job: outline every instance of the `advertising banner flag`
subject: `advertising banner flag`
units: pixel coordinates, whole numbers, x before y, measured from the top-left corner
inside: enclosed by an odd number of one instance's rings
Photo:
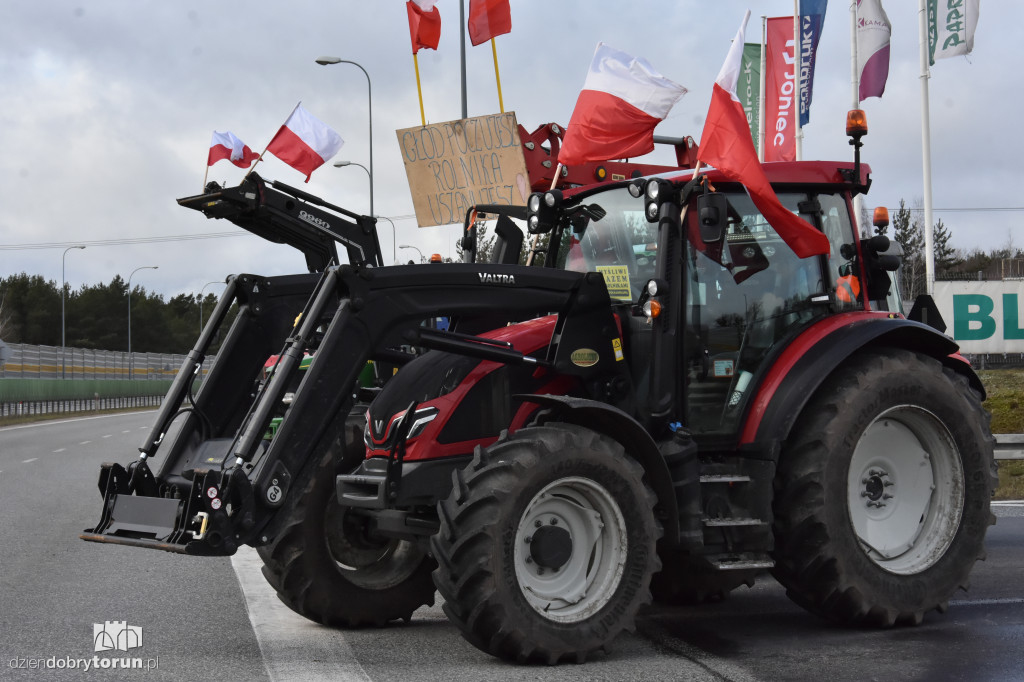
[[[795,137],[797,130],[796,111],[798,106],[794,70],[796,57],[792,17],[768,18],[767,25],[765,92],[765,142],[764,161],[794,161],[796,157]]]
[[[934,65],[936,59],[970,54],[973,48],[974,36],[979,14],[979,0],[963,0],[956,2],[933,0],[927,0],[929,48],[930,65]]]
[[[745,43],[742,55],[741,69],[737,89],[737,95],[742,106],[748,122],[755,148],[759,151],[760,109],[760,66],[762,45],[756,43]]]
[[[800,122],[801,127],[807,125],[809,121],[809,113],[812,97],[813,82],[816,60],[816,53],[824,22],[827,0],[800,0],[799,6],[800,10],[799,46],[800,62],[799,70],[800,92],[799,100]]]
[[[889,69],[891,24],[879,0],[857,0],[858,6],[857,35],[857,45],[859,84],[859,99],[863,100],[869,97],[881,97],[884,92]]]

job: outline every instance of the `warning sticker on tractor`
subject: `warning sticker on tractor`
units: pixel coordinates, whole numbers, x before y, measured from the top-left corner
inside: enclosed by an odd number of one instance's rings
[[[630,301],[632,298],[628,268],[624,265],[598,265],[595,269],[603,275],[610,297],[614,299]]]
[[[612,344],[614,356],[616,361],[622,361],[624,358],[622,350],[622,346],[621,341],[618,337],[612,340]]]
[[[728,378],[733,376],[734,372],[734,362],[730,359],[726,359],[722,360],[715,360],[713,364],[713,376],[717,378]]]

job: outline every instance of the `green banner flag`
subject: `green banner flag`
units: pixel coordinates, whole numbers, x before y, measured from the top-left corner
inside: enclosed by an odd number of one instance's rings
[[[760,117],[760,93],[761,45],[754,43],[745,43],[742,57],[741,68],[737,85],[737,96],[744,111],[749,125],[755,148],[760,154],[759,141]]]
[[[973,48],[974,35],[978,19],[980,0],[927,0],[929,52],[930,65],[934,65],[936,59],[970,54]]]

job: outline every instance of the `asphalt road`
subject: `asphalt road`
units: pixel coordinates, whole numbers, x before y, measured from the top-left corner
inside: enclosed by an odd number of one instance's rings
[[[946,614],[929,614],[922,626],[884,631],[839,629],[820,621],[789,602],[781,588],[767,577],[753,589],[742,588],[723,603],[683,609],[652,608],[639,619],[637,633],[618,638],[612,654],[582,666],[516,667],[488,657],[466,643],[437,606],[418,610],[409,625],[357,631],[336,631],[307,622],[282,606],[260,577],[256,553],[248,549],[229,559],[187,557],[153,551],[81,542],[77,535],[95,522],[101,506],[96,480],[101,461],[130,462],[155,413],[149,412],[0,428],[0,680],[75,680],[99,677],[114,680],[361,680],[384,681],[541,679],[546,680],[710,680],[740,682],[755,680],[1024,680],[1024,506],[997,506],[998,525],[989,530],[988,559],[974,569],[971,592],[957,595]],[[94,626],[118,620],[143,630],[143,647],[125,652],[94,652]],[[83,669],[116,658],[139,658],[148,669]]]

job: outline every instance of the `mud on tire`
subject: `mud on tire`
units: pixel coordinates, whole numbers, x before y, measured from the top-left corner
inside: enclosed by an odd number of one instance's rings
[[[968,585],[968,576],[975,562],[984,557],[984,533],[995,520],[989,506],[996,479],[989,416],[965,378],[930,357],[899,349],[881,349],[856,355],[823,384],[806,407],[783,450],[775,481],[775,576],[786,588],[791,599],[815,614],[843,624],[889,626],[898,623],[918,624],[928,610],[944,611],[953,592]]]
[[[561,423],[522,429],[485,449],[478,448],[470,465],[453,475],[453,491],[438,507],[442,526],[431,542],[438,564],[434,581],[445,600],[444,611],[473,646],[501,658],[523,662],[584,661],[589,655],[605,650],[620,631],[633,629],[637,609],[650,601],[649,580],[659,566],[655,545],[661,530],[652,513],[655,496],[643,480],[643,470],[615,441],[586,428]]]
[[[423,551],[406,541],[375,538],[366,534],[366,520],[350,513],[337,502],[335,482],[337,475],[353,470],[366,454],[362,442],[363,410],[353,410],[346,423],[344,435],[321,460],[308,485],[292,502],[292,507],[282,512],[289,514],[285,528],[269,545],[257,549],[264,563],[263,574],[283,603],[300,615],[325,625],[351,627],[370,625],[380,626],[397,619],[409,620],[417,607],[434,604],[435,591],[431,578],[434,563]]]

